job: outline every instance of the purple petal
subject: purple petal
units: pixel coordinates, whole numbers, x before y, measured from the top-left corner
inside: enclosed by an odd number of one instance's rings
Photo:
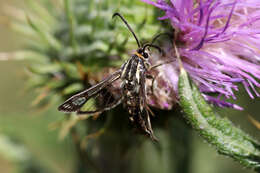
[[[162,0],[158,0],[154,2],[149,0],[142,0],[153,5],[165,12],[165,16],[161,17],[160,20],[170,20],[172,26],[177,33],[176,42],[184,67],[196,84],[200,87],[200,91],[206,94],[212,92],[222,95],[226,98],[236,98],[234,91],[238,91],[238,84],[242,84],[251,98],[260,97],[260,93],[256,90],[260,87],[259,79],[260,81],[260,0],[220,0],[216,1],[212,0],[171,0],[169,4]],[[165,73],[174,89],[177,93],[177,86],[179,65],[177,61],[160,69],[160,73]],[[240,110],[243,109],[238,106],[216,98],[207,96],[208,101],[222,107],[229,107]],[[167,48],[169,50],[167,57],[171,59],[176,59],[176,56],[171,52],[172,50]]]

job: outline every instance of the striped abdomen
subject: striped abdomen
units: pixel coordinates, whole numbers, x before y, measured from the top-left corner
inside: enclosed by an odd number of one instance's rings
[[[140,103],[140,97],[141,84],[142,80],[145,80],[144,76],[146,71],[146,69],[144,65],[144,60],[135,54],[131,59],[130,59],[123,65],[122,70],[121,78],[123,82],[122,83],[122,90],[124,98],[124,103],[126,107],[128,110],[129,114],[134,115],[138,114],[138,112],[143,111],[139,109],[142,109]]]

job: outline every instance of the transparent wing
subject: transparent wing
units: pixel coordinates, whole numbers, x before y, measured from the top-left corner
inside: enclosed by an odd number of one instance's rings
[[[59,112],[60,111],[69,113],[70,112],[76,112],[80,114],[85,114],[100,113],[104,111],[112,108],[121,103],[122,99],[122,96],[120,90],[117,94],[113,94],[113,90],[116,90],[116,87],[112,84],[120,78],[121,70],[118,70],[97,84],[88,89],[85,90],[71,97],[58,107]]]
[[[86,114],[101,113],[104,111],[109,110],[115,107],[121,103],[122,101],[122,95],[120,91],[118,91],[115,95],[111,90],[115,89],[113,85],[108,85],[97,93],[86,102],[77,112],[79,114]]]

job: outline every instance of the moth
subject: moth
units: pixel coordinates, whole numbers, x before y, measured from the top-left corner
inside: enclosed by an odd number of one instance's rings
[[[59,111],[70,113],[71,112],[75,112],[78,114],[98,114],[111,109],[122,103],[127,110],[129,114],[129,118],[132,123],[140,129],[153,140],[157,140],[153,132],[150,120],[150,114],[152,113],[147,103],[147,89],[145,84],[147,79],[154,78],[148,74],[149,70],[158,66],[151,66],[148,61],[150,56],[148,53],[148,48],[151,47],[155,48],[162,52],[162,50],[157,46],[153,44],[146,44],[142,46],[134,32],[123,16],[118,13],[114,13],[113,17],[118,16],[122,20],[134,37],[137,43],[138,47],[136,51],[119,69],[103,80],[95,85],[71,97],[58,107]],[[121,80],[120,88],[117,95],[120,95],[116,97],[111,94],[109,94],[109,90],[112,86],[114,82],[119,81],[117,80]],[[83,106],[94,100],[99,104],[95,106],[95,109],[83,110],[82,109]]]

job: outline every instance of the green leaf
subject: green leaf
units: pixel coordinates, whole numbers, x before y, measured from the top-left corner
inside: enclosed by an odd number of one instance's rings
[[[26,60],[33,61],[38,63],[42,63],[45,62],[45,61],[48,57],[43,54],[38,53],[38,52],[27,50],[21,50],[23,51],[7,52],[0,52],[0,61],[3,60]]]
[[[34,12],[34,16],[38,18],[39,18],[40,21],[45,23],[45,25],[47,24],[49,25],[48,28],[52,29],[51,27],[58,22],[54,16],[56,14],[52,14],[51,11],[50,12],[48,8],[47,10],[47,5],[45,6],[43,5],[43,1],[28,0],[24,2],[26,3],[26,5]]]
[[[74,30],[76,29],[74,29],[76,25],[76,21],[74,15],[71,10],[71,4],[69,0],[64,0],[65,8],[65,10],[67,17],[69,25],[69,31],[70,41],[72,46],[74,50],[74,53],[77,53],[77,46],[78,48],[77,43],[75,37],[75,32]]]
[[[63,93],[67,95],[81,91],[83,88],[82,84],[80,83],[75,83],[70,85],[64,89]]]
[[[80,79],[80,76],[76,65],[75,64],[64,61],[65,62],[59,62],[67,77],[74,79]]]
[[[42,40],[43,40],[56,50],[61,50],[62,47],[60,42],[52,35],[46,31],[43,30],[27,16],[27,21],[31,28],[37,33],[38,33]]]
[[[255,169],[256,170],[260,170],[260,144],[240,129],[234,126],[228,119],[217,116],[212,109],[206,102],[196,86],[189,78],[187,73],[182,67],[180,71],[179,82],[179,88],[180,104],[185,114],[185,117],[188,121],[198,132],[205,140],[215,147],[219,153],[230,157],[239,162],[244,166]]]
[[[9,138],[9,137],[2,134],[0,134],[0,155],[4,158],[11,161],[17,162],[21,162],[29,159],[30,155],[30,154],[23,146],[16,143]]]
[[[39,64],[32,66],[28,67],[28,70],[33,73],[38,74],[53,74],[58,72],[61,71],[61,67],[60,65],[56,63],[57,64],[52,63],[54,64]]]

